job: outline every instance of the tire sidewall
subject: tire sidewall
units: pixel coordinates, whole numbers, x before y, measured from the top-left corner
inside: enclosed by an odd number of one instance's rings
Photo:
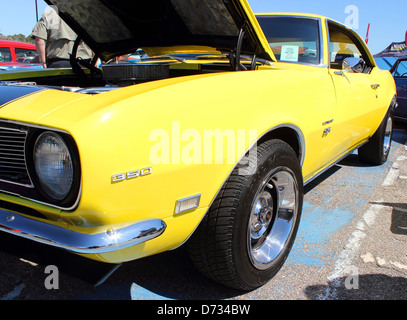
[[[393,108],[390,108],[374,135],[372,137],[366,144],[359,148],[358,155],[359,153],[359,159],[364,162],[375,165],[381,165],[385,163],[388,159],[390,153],[391,147],[391,143],[393,135],[394,121],[393,113]],[[384,145],[386,130],[387,122],[389,118],[392,119],[392,124],[393,128],[390,137],[390,145],[388,150],[384,153]]]
[[[242,194],[233,228],[232,249],[233,250],[234,264],[237,270],[237,274],[241,277],[241,281],[249,288],[255,288],[269,281],[279,270],[284,263],[290,251],[297,233],[302,208],[303,196],[303,186],[302,175],[298,160],[293,150],[286,144],[282,142],[277,142],[274,144],[268,144],[265,152],[257,153],[257,165],[254,174],[250,175],[242,191]],[[296,180],[298,193],[297,205],[297,212],[291,236],[282,252],[274,261],[271,267],[265,270],[260,270],[254,267],[250,259],[247,246],[248,229],[250,214],[253,202],[263,181],[274,171],[285,170],[282,168],[288,168],[293,174]]]
[[[382,150],[384,150],[384,145],[386,132],[387,124],[388,120],[391,119],[392,123],[392,128],[390,136],[390,144],[388,149],[386,153],[384,152],[383,151],[382,157],[382,161],[384,164],[387,160],[389,156],[391,148],[391,144],[393,136],[394,124],[394,119],[393,114],[395,113],[391,110],[390,110],[387,115],[383,123],[382,136]]]
[[[390,153],[391,147],[391,143],[393,135],[393,131],[394,123],[393,114],[392,110],[389,110],[382,122],[378,131],[378,134],[376,138],[378,144],[379,162],[378,162],[380,165],[385,163],[388,159]],[[384,147],[386,132],[387,124],[389,119],[391,119],[392,123],[392,131],[390,137],[390,145],[387,151],[388,152],[384,152]]]

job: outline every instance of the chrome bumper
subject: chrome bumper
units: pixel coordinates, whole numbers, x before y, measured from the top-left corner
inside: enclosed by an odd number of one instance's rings
[[[44,244],[68,250],[75,253],[86,254],[95,254],[111,252],[127,248],[147,241],[155,238],[162,234],[166,228],[165,222],[159,219],[145,220],[121,229],[108,229],[102,233],[89,235],[73,231],[67,229],[28,218],[16,213],[3,210],[0,209],[0,231],[26,238]]]

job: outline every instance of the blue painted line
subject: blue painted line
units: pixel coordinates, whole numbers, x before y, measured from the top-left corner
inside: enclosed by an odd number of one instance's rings
[[[152,292],[145,288],[140,286],[135,283],[132,283],[130,291],[131,299],[132,300],[174,300],[169,298],[157,294]]]
[[[321,266],[326,264],[333,259],[335,252],[333,252],[326,247],[332,236],[351,223],[353,218],[353,213],[349,210],[344,210],[339,208],[329,211],[323,208],[319,208],[312,205],[306,201],[303,207],[303,215],[301,221],[299,233],[294,246],[287,262],[287,264],[296,264],[300,263],[310,266]]]
[[[341,175],[342,168],[324,181],[324,194],[318,195],[318,186],[315,187],[305,195],[301,220],[298,235],[295,243],[286,264],[302,264],[310,266],[323,266],[333,260],[336,254],[335,249],[328,246],[334,235],[338,233],[343,229],[353,223],[358,216],[371,197],[377,185],[381,180],[391,165],[390,161],[382,166],[365,166],[356,160],[356,156],[351,157],[338,165],[346,168],[347,175]],[[311,204],[311,197],[318,197],[322,204],[318,206]],[[340,197],[341,201],[336,203],[338,198],[326,194],[337,195],[339,191],[343,193]]]

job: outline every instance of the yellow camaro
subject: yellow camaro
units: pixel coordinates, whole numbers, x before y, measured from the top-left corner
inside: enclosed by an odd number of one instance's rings
[[[174,249],[187,242],[192,259],[199,270],[214,280],[237,289],[253,289],[269,281],[279,270],[289,254],[299,225],[303,199],[303,186],[358,148],[360,160],[379,165],[388,159],[392,134],[392,114],[395,103],[396,88],[390,73],[379,69],[367,47],[357,34],[340,23],[321,16],[305,14],[253,14],[246,0],[156,0],[152,1],[48,0],[62,17],[91,48],[104,63],[98,68],[75,59],[75,45],[71,60],[73,68],[0,73],[0,230],[82,255],[95,260],[116,264]],[[125,63],[114,58],[135,52],[141,47],[149,56],[135,63]]]

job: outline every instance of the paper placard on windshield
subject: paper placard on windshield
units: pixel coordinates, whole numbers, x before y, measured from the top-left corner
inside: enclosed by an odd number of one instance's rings
[[[281,57],[280,59],[281,61],[298,62],[299,56],[299,47],[297,46],[293,46],[283,45],[281,51]]]

